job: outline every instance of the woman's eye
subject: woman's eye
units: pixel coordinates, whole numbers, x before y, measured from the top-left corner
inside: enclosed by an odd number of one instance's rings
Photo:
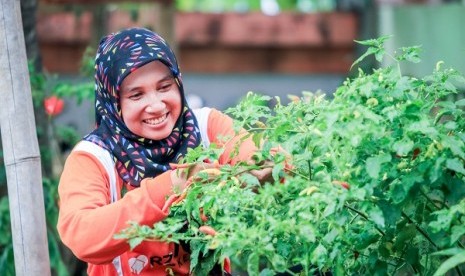
[[[129,96],[129,98],[135,100],[141,98],[142,94],[141,92],[133,92],[135,93],[131,93]]]
[[[159,88],[158,91],[162,92],[166,92],[166,91],[170,90],[172,83],[166,83],[162,84]]]

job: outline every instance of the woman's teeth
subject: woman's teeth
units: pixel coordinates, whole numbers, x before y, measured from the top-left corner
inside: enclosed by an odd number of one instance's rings
[[[164,115],[158,118],[153,118],[144,120],[145,123],[152,125],[156,125],[161,123],[167,118],[167,114],[164,114]]]

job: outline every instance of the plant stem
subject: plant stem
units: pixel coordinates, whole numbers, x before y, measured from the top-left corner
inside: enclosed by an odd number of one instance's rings
[[[420,192],[427,200],[429,202],[434,206],[439,209],[441,209],[441,207],[438,207],[434,201],[422,190],[424,189],[420,189]],[[446,207],[448,207],[447,205]]]
[[[407,219],[410,223],[414,224],[417,231],[421,233],[435,248],[435,249],[439,249],[439,248],[435,243],[429,236],[427,232],[423,229],[412,219],[403,211],[401,213],[403,217]]]
[[[312,178],[312,171],[311,160],[307,160],[308,165],[309,169],[309,177],[308,181],[309,179],[311,182]]]
[[[352,207],[345,203],[344,206],[345,207],[361,216],[362,217],[367,221],[369,221],[371,222],[367,215],[360,211]],[[382,230],[376,225],[374,225],[375,229],[383,236],[385,235],[385,232]]]
[[[276,130],[276,128],[264,127],[266,128],[249,127],[251,128],[247,128],[247,131],[250,132],[258,132],[266,130]],[[285,131],[289,133],[304,133],[307,131],[303,130],[300,131],[296,130],[291,130],[289,129]]]
[[[301,177],[306,180],[312,180],[310,179],[306,176],[297,172],[293,170],[286,169],[286,171],[290,172],[292,174],[297,175]]]
[[[273,165],[265,165],[257,167],[252,167],[250,166],[244,169],[237,171],[233,173],[231,170],[231,173],[232,175],[237,177],[238,176],[246,172],[249,172],[253,170],[269,168],[273,168]]]

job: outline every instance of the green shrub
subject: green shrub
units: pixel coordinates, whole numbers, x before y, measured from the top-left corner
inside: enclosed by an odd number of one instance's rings
[[[464,79],[456,70],[445,68],[440,61],[430,76],[418,78],[401,75],[401,61],[419,62],[419,47],[403,47],[397,55],[392,56],[384,52],[383,44],[387,37],[382,38],[359,42],[369,47],[366,55],[374,54],[378,61],[388,57],[394,59],[396,66],[376,69],[369,73],[359,70],[357,77],[347,80],[335,92],[331,100],[317,93],[304,92],[301,97],[292,96],[289,104],[281,104],[279,99],[274,99],[277,103],[270,109],[270,97],[249,93],[241,103],[228,111],[236,118],[237,126],[247,128],[256,142],[264,140],[263,150],[256,154],[257,165],[223,166],[216,178],[199,180],[190,187],[186,197],[181,203],[173,206],[167,219],[150,227],[132,224],[116,238],[127,238],[133,247],[145,239],[159,239],[167,241],[183,241],[190,244],[192,268],[196,275],[203,275],[216,263],[229,256],[250,275],[274,275],[279,272],[294,274],[293,268],[301,268],[301,275],[310,275],[315,270],[332,272],[336,275],[429,274],[441,274],[451,269],[461,275],[460,264],[465,261],[464,236],[465,232],[464,145],[465,139],[464,100],[455,100],[459,92],[455,85],[464,83]],[[274,182],[261,186],[248,171],[262,167],[266,160],[273,160]],[[186,158],[186,162],[195,162],[218,153],[196,149]],[[291,157],[292,169],[285,169],[285,154],[270,154],[270,149],[280,144]],[[216,236],[205,235],[198,228],[205,224],[217,230]],[[209,217],[206,223],[200,219],[200,208]]]

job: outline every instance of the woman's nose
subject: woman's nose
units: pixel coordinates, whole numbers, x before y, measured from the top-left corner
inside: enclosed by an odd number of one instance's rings
[[[165,109],[165,104],[161,98],[157,95],[156,94],[158,93],[150,93],[152,94],[148,97],[147,98],[146,109],[145,107],[146,112],[150,112],[152,113],[161,111]]]

